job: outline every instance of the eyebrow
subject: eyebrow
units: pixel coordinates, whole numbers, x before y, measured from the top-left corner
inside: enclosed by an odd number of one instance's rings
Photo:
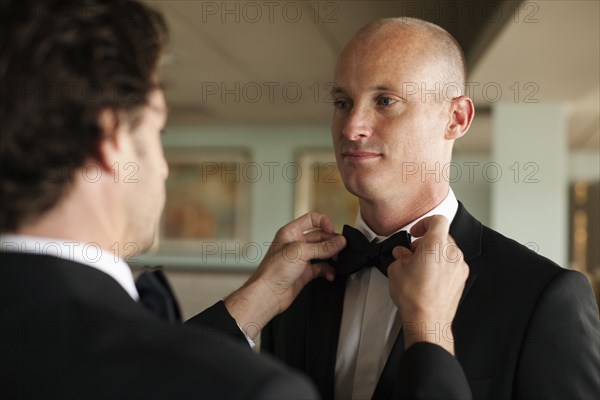
[[[393,91],[395,90],[392,86],[388,85],[379,85],[375,87],[371,90],[378,91]]]
[[[390,91],[397,92],[398,90],[394,88],[390,85],[378,85],[372,88],[369,90],[374,91]],[[330,94],[332,95],[339,94],[345,94],[346,90],[339,86],[334,86],[331,90]],[[407,102],[407,100],[404,96],[398,95],[402,101]]]
[[[346,92],[342,87],[338,86],[333,86],[330,92],[331,95],[339,94],[343,93],[347,93]]]

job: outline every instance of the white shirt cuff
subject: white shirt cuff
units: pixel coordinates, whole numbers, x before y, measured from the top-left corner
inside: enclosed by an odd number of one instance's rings
[[[236,323],[241,332],[243,333],[251,349],[255,349],[254,348],[256,345],[254,341],[245,333],[240,325]]]

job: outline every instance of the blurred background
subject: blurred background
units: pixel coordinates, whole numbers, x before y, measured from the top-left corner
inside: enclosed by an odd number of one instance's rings
[[[423,179],[448,179],[458,198],[480,221],[564,266],[586,273],[598,296],[600,281],[600,2],[584,0],[521,1],[509,0],[470,1],[454,0],[394,1],[148,1],[166,15],[172,35],[161,69],[171,116],[163,140],[170,167],[167,200],[156,247],[151,253],[129,260],[135,269],[147,264],[165,266],[187,318],[215,302],[241,285],[259,263],[278,228],[311,208],[332,215],[339,230],[344,223],[352,224],[356,215],[356,200],[343,191],[332,153],[329,123],[333,107],[329,97],[335,60],[346,41],[361,27],[377,17],[413,16],[437,23],[455,36],[465,51],[468,67],[467,94],[475,101],[476,117],[468,135],[456,142],[453,163],[428,169],[408,165],[398,178],[419,172]]]

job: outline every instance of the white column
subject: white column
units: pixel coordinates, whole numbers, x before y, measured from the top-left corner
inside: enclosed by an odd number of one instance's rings
[[[491,184],[491,226],[503,234],[516,240],[563,266],[567,266],[568,248],[568,154],[566,113],[562,105],[554,104],[498,104],[493,108],[492,161],[484,171]]]

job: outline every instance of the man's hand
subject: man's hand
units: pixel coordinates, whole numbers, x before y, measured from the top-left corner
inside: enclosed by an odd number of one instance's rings
[[[437,215],[423,219],[413,226],[410,233],[418,238],[412,245],[413,251],[403,247],[396,247],[393,253],[396,260],[390,266],[388,270],[390,295],[398,308],[402,319],[405,343],[405,349],[417,342],[425,341],[438,344],[454,355],[454,341],[451,327],[465,283],[469,273],[469,269],[463,258],[463,254],[449,234],[449,222],[445,217]]]
[[[230,313],[247,335],[254,339],[265,325],[276,315],[287,309],[305,285],[312,280],[322,276],[332,282],[336,271],[327,263],[311,264],[310,259],[327,259],[338,253],[346,244],[345,238],[333,232],[333,223],[327,216],[316,213],[308,213],[286,225],[279,230],[265,257],[255,272],[243,286],[225,299],[225,305]]]

